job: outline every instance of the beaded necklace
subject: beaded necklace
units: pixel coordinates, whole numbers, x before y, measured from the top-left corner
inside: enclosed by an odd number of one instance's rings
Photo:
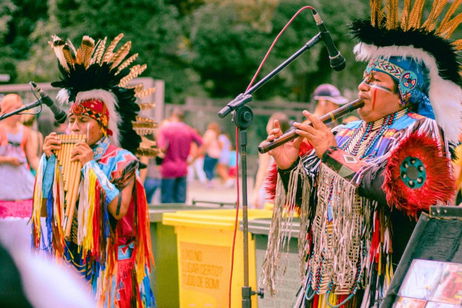
[[[353,135],[345,144],[341,146],[341,148],[352,155],[357,156],[363,158],[368,155],[369,150],[373,148],[378,141],[394,122],[398,118],[399,118],[407,112],[407,108],[399,111],[389,115],[379,120],[373,122],[363,123],[360,129],[356,130],[356,131]]]

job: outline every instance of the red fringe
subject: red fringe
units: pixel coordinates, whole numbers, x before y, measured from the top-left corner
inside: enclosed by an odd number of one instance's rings
[[[402,141],[398,147],[393,152],[390,157],[384,173],[384,182],[382,187],[386,194],[387,203],[391,206],[403,211],[410,216],[417,217],[418,212],[428,210],[430,206],[435,204],[439,201],[445,203],[450,201],[453,197],[455,193],[455,181],[453,175],[450,171],[450,160],[440,153],[440,148],[435,140],[425,135],[421,135],[414,133]],[[425,166],[427,178],[423,186],[415,189],[410,188],[402,181],[400,173],[400,166],[404,159],[411,156],[421,160]]]
[[[134,255],[132,255],[132,258],[125,260],[117,260],[117,282],[116,292],[119,294],[115,296],[116,300],[117,307],[137,307],[137,304],[133,305],[132,301],[135,297],[136,278],[134,276],[134,261],[133,259]]]
[[[141,249],[140,254],[136,261],[139,262],[144,259],[147,263],[149,270],[151,269],[151,264],[154,265],[154,259],[151,248],[150,225],[147,201],[145,192],[144,188],[139,179],[136,179],[135,185],[136,193],[137,208],[136,215],[138,216],[136,221],[137,225],[138,242],[135,248]],[[142,243],[142,245],[139,244]]]
[[[269,170],[267,177],[265,181],[265,190],[267,194],[267,199],[270,201],[274,201],[276,193],[277,179],[278,169],[276,163],[273,163],[273,164]],[[299,156],[301,157],[313,149],[312,145],[306,142],[302,142],[300,145],[299,152]]]
[[[94,228],[93,233],[93,256],[99,263],[101,260],[101,256],[100,252],[102,251],[101,247],[102,229],[103,219],[102,215],[101,196],[100,191],[101,193],[101,188],[99,183],[97,181],[95,191],[95,206],[93,220],[93,224]]]
[[[265,190],[267,195],[267,199],[274,202],[275,197],[276,195],[277,177],[278,173],[278,169],[276,163],[273,163],[268,172],[267,177],[265,181]]]
[[[299,156],[301,157],[305,155],[307,153],[313,149],[313,146],[309,143],[304,141],[302,142],[301,143],[299,149]]]
[[[380,220],[376,211],[374,214],[374,228],[372,236],[370,249],[369,251],[372,262],[378,262],[378,259],[380,255],[379,253],[379,249],[381,241],[381,233]]]

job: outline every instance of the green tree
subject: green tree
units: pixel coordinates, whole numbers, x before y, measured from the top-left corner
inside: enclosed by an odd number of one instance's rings
[[[264,1],[252,2],[243,8],[243,3],[239,1],[210,2],[195,10],[190,20],[189,34],[192,66],[199,74],[206,90],[214,97],[226,97],[233,96],[243,91],[272,41],[294,13],[306,3],[302,1]],[[264,88],[256,94],[260,98],[283,97],[287,100],[307,100],[312,90],[317,84],[329,81],[339,83],[341,87],[352,87],[354,82],[350,75],[359,71],[350,51],[354,45],[348,33],[348,25],[351,21],[352,16],[362,16],[367,6],[358,0],[349,0],[340,2],[313,1],[316,8],[327,21],[329,29],[335,42],[347,58],[348,66],[346,73],[334,74],[330,68],[326,50],[320,46],[316,46],[303,54],[295,62],[285,69]],[[281,37],[268,59],[260,76],[261,77],[273,69],[306,43],[318,31],[308,10],[300,14]]]
[[[83,35],[89,35],[96,39],[107,36],[110,40],[120,33],[125,33],[125,40],[132,40],[132,52],[140,53],[139,62],[148,64],[148,68],[143,75],[165,80],[166,88],[166,100],[172,102],[181,102],[184,98],[183,93],[194,84],[194,72],[185,75],[186,65],[181,52],[182,34],[181,20],[177,11],[176,7],[164,1],[130,0],[121,1],[113,0],[90,0],[86,1],[70,0],[48,0],[47,20],[38,24],[35,31],[24,37],[33,43],[32,56],[20,63],[20,70],[21,82],[29,79],[42,80],[54,80],[57,76],[56,61],[48,44],[51,34],[56,34],[63,38],[69,39],[76,45],[80,44],[80,40]]]
[[[33,0],[5,0],[0,3],[0,73],[9,74],[11,78],[10,82],[17,82],[17,67],[18,61],[24,60],[30,58],[31,44],[29,40],[29,35],[33,32],[36,27],[37,23],[45,19],[47,15],[46,12],[47,6],[46,2]]]

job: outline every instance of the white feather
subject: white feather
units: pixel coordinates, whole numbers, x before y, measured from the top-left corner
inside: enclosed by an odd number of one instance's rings
[[[433,108],[437,122],[444,132],[447,139],[452,142],[457,143],[462,127],[462,90],[458,85],[451,81],[444,79],[440,76],[435,58],[430,54],[422,49],[411,46],[393,46],[379,47],[364,43],[360,43],[355,46],[354,51],[358,60],[367,61],[380,57],[388,58],[392,56],[407,57],[412,58],[416,61],[423,62],[429,71],[430,83],[429,94],[429,98]]]
[[[69,93],[67,89],[63,88],[64,89],[59,90],[56,97],[58,101],[61,105],[69,105]]]

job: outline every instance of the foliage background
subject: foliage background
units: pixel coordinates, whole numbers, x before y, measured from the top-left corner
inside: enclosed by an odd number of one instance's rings
[[[348,33],[348,25],[354,17],[365,16],[367,4],[364,0],[325,1],[277,0],[121,0],[3,0],[0,5],[0,73],[10,74],[12,83],[53,80],[58,76],[55,60],[47,43],[51,34],[70,39],[77,45],[84,33],[98,39],[107,36],[111,38],[123,31],[127,40],[132,40],[134,52],[140,52],[140,61],[148,63],[148,70],[143,75],[165,80],[167,102],[181,104],[188,95],[220,98],[233,97],[244,90],[272,41],[292,15],[301,7],[308,4],[318,9],[325,21],[337,45],[347,60],[347,69],[336,74],[329,68],[326,50],[319,44],[305,53],[255,95],[257,99],[281,99],[291,101],[308,101],[314,87],[321,82],[333,82],[343,89],[353,89],[360,78],[353,77],[358,75],[364,65],[355,64],[351,51],[353,43]],[[308,11],[304,11],[294,22],[276,45],[260,76],[267,73],[306,43],[318,31]]]
[[[165,102],[172,104],[184,104],[187,97],[221,99],[225,102],[244,91],[273,40],[297,10],[306,5],[311,5],[319,11],[338,48],[346,59],[347,68],[338,73],[330,69],[327,53],[321,42],[307,51],[254,94],[253,106],[259,109],[284,105],[291,107],[290,102],[310,102],[313,89],[322,82],[334,83],[350,101],[356,97],[356,88],[361,78],[365,64],[356,62],[352,53],[355,42],[349,32],[348,26],[354,18],[367,18],[369,7],[369,0],[347,0],[333,1],[309,0],[98,0],[1,0],[0,5],[0,73],[11,75],[10,83],[26,83],[32,80],[47,82],[55,80],[58,76],[56,60],[48,44],[52,34],[71,40],[76,46],[83,35],[89,35],[96,39],[106,36],[111,39],[123,31],[126,40],[132,40],[132,51],[140,54],[138,62],[149,64],[143,76],[165,80]],[[318,32],[310,13],[307,9],[298,16],[277,43],[260,74],[260,78],[280,64],[301,47]],[[202,132],[209,121],[217,121],[230,135],[234,134],[233,125],[228,119],[218,120],[215,112],[198,112],[189,113],[188,122]],[[267,114],[257,114],[250,132],[250,152],[255,154],[257,143],[266,136],[265,126],[268,118]],[[426,15],[433,1],[426,1],[425,7]],[[461,38],[460,30],[454,37]]]

